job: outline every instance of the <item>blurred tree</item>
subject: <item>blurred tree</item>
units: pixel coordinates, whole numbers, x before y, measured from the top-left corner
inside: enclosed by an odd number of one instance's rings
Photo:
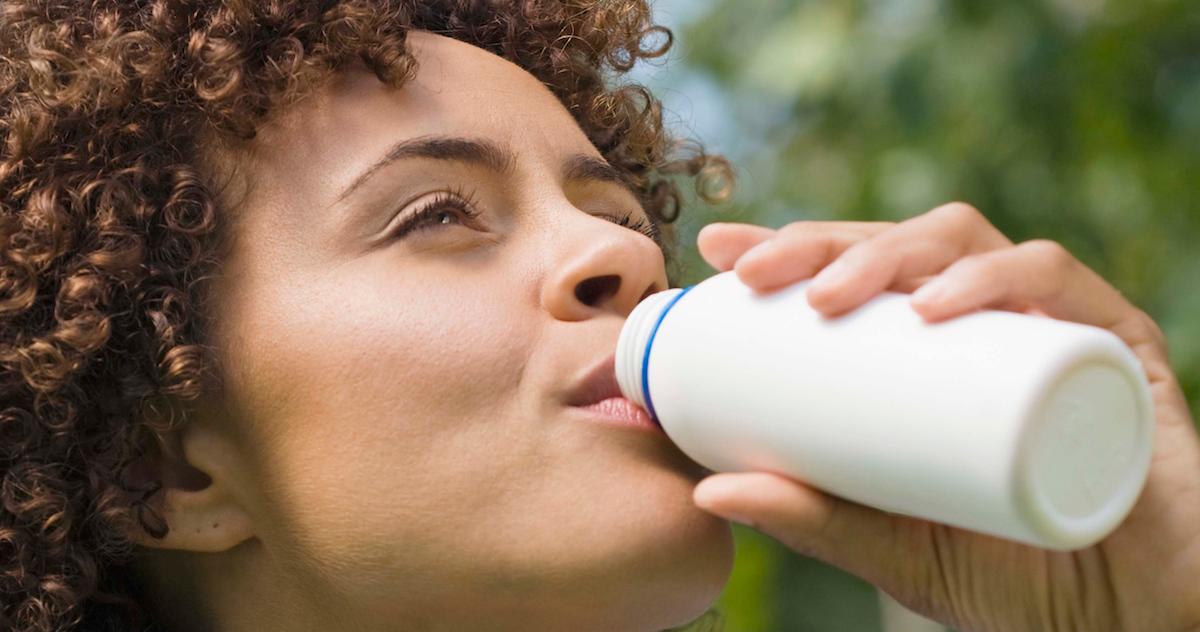
[[[662,97],[676,124],[734,161],[741,182],[729,208],[694,206],[679,220],[685,283],[697,282],[713,273],[695,251],[695,231],[710,221],[747,221],[775,227],[800,219],[902,220],[954,199],[972,203],[1015,242],[1044,237],[1061,243],[1153,317],[1168,335],[1171,359],[1195,413],[1200,407],[1200,40],[1200,4],[1187,0],[1133,3],[1101,0],[1016,0],[1000,3],[935,0],[662,0],[655,5],[659,18],[676,32],[677,46],[665,66],[642,70],[640,78]],[[879,627],[870,586],[786,551],[764,536],[738,529],[739,563],[723,601],[730,632],[768,630],[873,631]]]

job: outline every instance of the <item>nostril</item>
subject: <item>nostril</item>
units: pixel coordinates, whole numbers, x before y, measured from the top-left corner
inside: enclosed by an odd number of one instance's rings
[[[620,285],[620,277],[616,275],[603,275],[605,276],[591,277],[581,282],[576,286],[575,295],[578,300],[586,305],[593,306],[608,297],[615,296]]]
[[[646,291],[639,299],[639,303],[643,301],[650,296],[658,292],[657,284],[652,284]]]

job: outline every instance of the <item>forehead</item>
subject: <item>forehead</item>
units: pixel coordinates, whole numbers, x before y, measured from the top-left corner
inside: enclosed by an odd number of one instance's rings
[[[415,30],[408,35],[408,45],[418,64],[416,73],[399,89],[389,89],[361,64],[338,72],[308,97],[273,118],[253,140],[254,172],[273,171],[293,177],[300,172],[319,180],[313,183],[327,190],[350,181],[398,140],[426,135],[474,136],[510,145],[517,154],[553,162],[558,157],[579,153],[599,155],[562,104],[537,78],[515,64],[475,46],[451,38]]]

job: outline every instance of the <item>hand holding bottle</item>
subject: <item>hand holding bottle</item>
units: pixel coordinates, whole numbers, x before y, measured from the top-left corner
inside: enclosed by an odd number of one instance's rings
[[[874,583],[913,610],[963,630],[1200,631],[1200,443],[1188,406],[1170,367],[1163,333],[1149,317],[1054,241],[1034,240],[1014,245],[971,206],[954,203],[903,222],[796,222],[777,230],[745,224],[716,224],[702,229],[698,241],[702,256],[719,271],[734,269],[743,283],[765,294],[818,274],[807,294],[813,308],[831,317],[845,314],[885,290],[913,292],[912,307],[928,321],[937,322],[982,308],[1011,310],[1102,327],[1115,333],[1138,357],[1151,383],[1156,420],[1150,477],[1130,514],[1117,530],[1093,547],[1069,552],[1050,551],[911,517],[883,512],[826,494],[795,480],[764,472],[715,474],[696,486],[695,499],[700,507],[764,531],[796,551],[829,562]]]

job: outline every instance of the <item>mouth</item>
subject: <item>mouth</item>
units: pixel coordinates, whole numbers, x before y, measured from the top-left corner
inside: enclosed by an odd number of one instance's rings
[[[568,393],[567,405],[578,410],[587,418],[591,420],[618,425],[645,429],[663,433],[661,426],[640,406],[625,397],[621,391],[615,376],[615,352],[603,358],[589,369],[584,376]]]

